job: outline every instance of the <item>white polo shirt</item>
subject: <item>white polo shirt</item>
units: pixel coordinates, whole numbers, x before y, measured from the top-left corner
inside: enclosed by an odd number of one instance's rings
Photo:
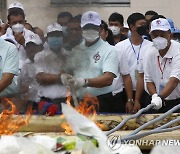
[[[122,52],[115,47],[115,49],[116,49],[119,62],[118,69],[118,73],[117,77],[113,80],[113,84],[112,84],[114,88],[113,92],[112,93],[113,95],[117,95],[116,94],[123,91],[124,85],[122,77],[122,75],[126,75],[130,74],[130,72],[127,60],[125,60],[127,59],[123,57],[126,57],[122,54],[124,53]]]
[[[19,58],[18,53],[16,48],[13,44],[6,41],[0,38],[0,80],[2,77],[4,72],[5,73],[11,73],[17,75],[18,73],[18,60]],[[0,96],[6,96],[6,97],[11,95],[17,92],[18,90],[17,84],[14,79],[13,79],[12,83],[4,90],[0,93]]]
[[[118,70],[118,61],[117,54],[114,47],[105,42],[101,39],[99,39],[95,44],[89,47],[86,46],[84,41],[83,43],[78,46],[72,49],[71,53],[67,61],[67,63],[66,68],[72,70],[73,73],[75,77],[82,78],[93,78],[98,77],[102,75],[106,72],[110,72],[117,76]],[[79,97],[83,97],[87,93],[92,95],[93,96],[97,96],[109,93],[113,91],[113,85],[109,86],[108,86],[101,88],[94,88],[92,87],[82,88],[77,91],[77,96]]]
[[[19,53],[19,69],[21,69],[25,60],[28,58],[26,54],[26,52],[23,46],[24,45],[21,45],[15,40],[12,29],[10,28],[8,28],[6,34],[3,34],[8,36],[9,35],[13,38],[14,38],[16,46]],[[31,38],[32,36],[33,38],[35,34],[37,38],[38,36],[39,38],[39,36],[31,31],[26,29],[26,28],[23,29],[23,33],[22,33],[24,37],[26,43],[27,38],[29,41],[29,37]],[[2,37],[4,37],[3,35]]]
[[[138,71],[139,59],[141,54],[142,48],[150,43],[151,42],[145,39],[143,41],[140,45],[137,46],[131,43],[130,39],[129,38],[125,40],[120,42],[117,45],[116,43],[117,50],[118,48],[118,53],[124,52],[123,53],[123,58],[128,61],[127,62],[129,67],[130,73],[132,80],[133,86],[133,90],[136,90],[137,75],[136,77]]]
[[[145,81],[148,82],[153,82],[155,85],[158,95],[168,82],[171,77],[176,77],[174,78],[180,79],[180,45],[178,42],[172,41],[171,40],[171,45],[168,51],[164,57],[162,58],[160,55],[158,50],[152,45],[147,48],[148,49],[150,54],[148,55],[147,62],[145,66]],[[180,84],[179,82],[177,86],[173,91],[166,99],[167,100],[171,100],[175,99],[180,98]]]
[[[63,49],[61,49],[61,53],[59,55],[55,54],[52,50],[51,52],[43,51],[36,54],[35,59],[35,64],[36,74],[41,72],[53,74],[59,74],[62,70],[67,58],[66,51]],[[41,97],[46,97],[51,99],[60,98],[65,98],[67,95],[67,88],[63,85],[59,83],[54,83],[56,84],[46,85],[39,85],[38,94]]]

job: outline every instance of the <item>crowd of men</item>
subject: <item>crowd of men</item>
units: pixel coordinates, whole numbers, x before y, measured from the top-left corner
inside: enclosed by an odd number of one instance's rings
[[[22,102],[25,110],[30,105],[39,113],[53,115],[61,112],[61,103],[66,102],[67,96],[72,96],[72,105],[76,106],[87,94],[91,97],[97,97],[99,104],[96,108],[98,112],[119,113],[135,113],[152,102],[157,106],[147,113],[163,113],[180,103],[180,86],[179,82],[180,76],[180,46],[179,41],[180,30],[176,29],[172,20],[160,15],[154,11],[147,11],[144,15],[138,12],[130,14],[125,24],[123,15],[116,13],[112,13],[109,17],[107,23],[101,19],[100,15],[96,12],[90,11],[74,16],[68,12],[61,12],[57,17],[57,21],[48,26],[45,34],[39,27],[34,27],[26,21],[24,8],[22,4],[18,2],[14,2],[9,6],[7,18],[8,22],[1,23],[0,28],[0,78],[0,97],[17,98]]]

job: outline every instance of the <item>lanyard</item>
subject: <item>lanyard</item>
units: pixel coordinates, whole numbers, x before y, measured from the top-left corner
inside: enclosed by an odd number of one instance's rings
[[[163,69],[161,67],[160,60],[160,56],[158,56],[158,62],[159,68],[162,74],[161,80],[162,78],[163,80],[163,73],[167,62],[167,58],[166,58]]]
[[[143,39],[140,45],[138,55],[136,56],[137,62],[137,64],[139,64],[139,60],[140,52],[142,45],[142,44],[144,40]],[[131,39],[130,41],[130,37],[129,40],[131,44],[131,46],[135,55],[136,55],[136,52],[133,45]]]

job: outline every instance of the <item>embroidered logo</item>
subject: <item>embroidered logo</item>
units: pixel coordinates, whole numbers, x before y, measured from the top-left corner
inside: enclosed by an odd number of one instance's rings
[[[162,21],[158,20],[156,22],[157,25],[161,24],[161,22]]]
[[[31,35],[29,36],[31,40],[32,39],[34,38],[34,35]]]
[[[99,52],[97,52],[93,57],[93,58],[95,61],[96,64],[98,60],[99,61],[101,57],[99,54]]]
[[[91,19],[93,18],[93,14],[91,12],[89,15],[90,20]]]

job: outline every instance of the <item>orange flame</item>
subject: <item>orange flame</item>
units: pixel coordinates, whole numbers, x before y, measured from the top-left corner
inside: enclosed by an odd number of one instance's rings
[[[94,121],[97,114],[96,111],[96,109],[99,109],[99,103],[97,97],[93,97],[87,94],[86,95],[83,101],[80,101],[79,105],[77,105],[79,106],[74,108],[80,113],[87,117],[91,120]],[[68,124],[65,122],[64,121],[61,125],[61,127],[65,129],[65,133],[69,135],[73,135],[74,133],[70,127],[69,124]],[[70,102],[71,100],[71,96],[68,96],[67,99],[67,104],[71,106],[72,106]],[[62,115],[61,118],[64,118],[64,115]],[[92,115],[91,117],[88,115]]]
[[[11,105],[11,111],[7,110],[4,110],[0,115],[0,135],[11,135],[18,131],[21,127],[28,124],[31,117],[31,114],[32,110],[33,109],[29,108],[26,114],[28,115],[24,117],[19,115],[14,115],[16,111],[16,108],[14,104],[9,100],[5,98],[4,97],[4,101],[10,105]]]

